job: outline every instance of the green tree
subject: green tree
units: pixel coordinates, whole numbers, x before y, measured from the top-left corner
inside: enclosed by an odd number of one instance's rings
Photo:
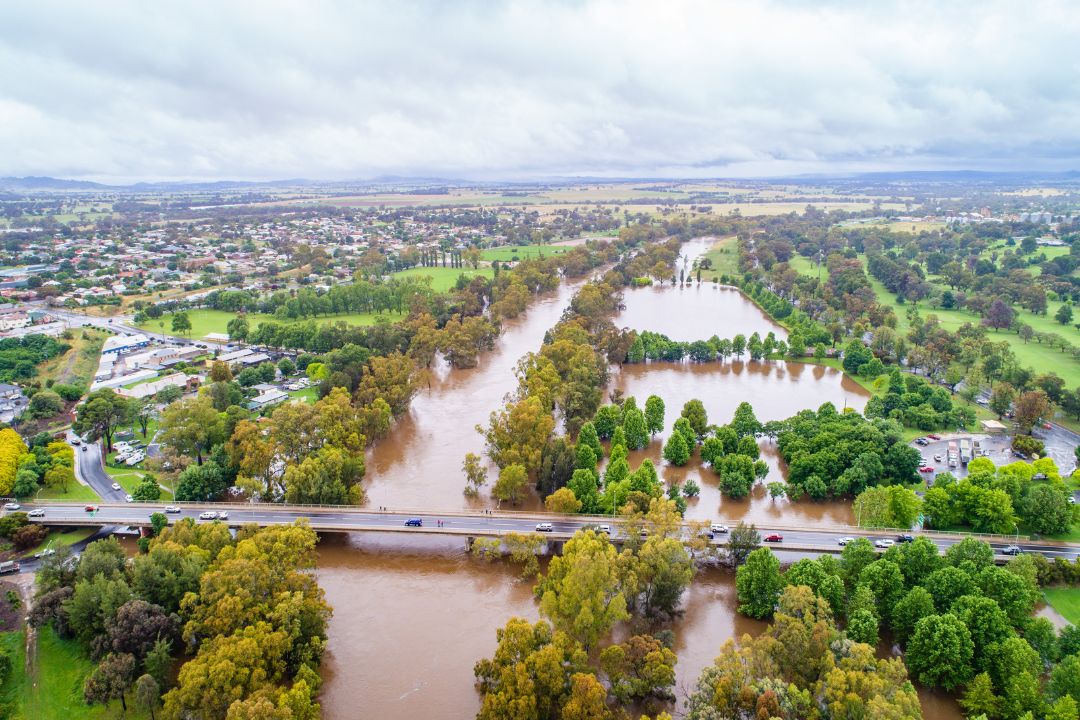
[[[1062,486],[1041,483],[1033,485],[1028,489],[1021,507],[1021,515],[1032,531],[1040,534],[1053,535],[1067,532],[1072,522],[1072,509],[1070,504],[1068,491]]]
[[[478,495],[480,488],[487,483],[487,470],[483,466],[481,457],[471,452],[466,454],[463,461],[462,470],[466,477],[466,486],[464,491],[465,495],[474,496]]]
[[[592,449],[598,462],[603,456],[603,449],[597,432],[595,427],[591,421],[587,421],[582,426],[578,433],[577,446],[586,445]]]
[[[686,464],[690,456],[690,452],[682,435],[677,432],[673,432],[663,448],[663,458],[673,465],[682,466]]]
[[[171,323],[171,332],[184,335],[190,335],[192,328],[191,320],[186,312],[177,312],[172,316]]]
[[[969,717],[983,715],[988,718],[1000,716],[1001,699],[995,695],[993,685],[988,674],[984,672],[976,675],[967,688],[963,696],[959,701],[960,706],[966,711]]]
[[[516,504],[524,491],[528,480],[527,472],[524,466],[520,464],[511,464],[501,469],[497,480],[492,490],[492,496],[501,501],[507,501]]]
[[[748,402],[743,401],[737,406],[731,426],[739,437],[752,436],[760,434],[762,427],[761,423],[757,420],[752,407]]]
[[[599,639],[607,634],[616,622],[629,618],[620,582],[618,554],[606,537],[590,531],[579,531],[565,544],[562,555],[552,558],[547,574],[540,578],[535,591],[540,600],[540,611],[550,619],[556,628],[565,632],[587,648],[593,647]]]
[[[708,431],[708,416],[703,404],[699,399],[691,399],[685,403],[682,409],[681,417],[687,420],[691,428],[698,438],[703,438]]]
[[[736,577],[736,585],[739,602],[739,611],[751,617],[759,619],[771,616],[784,586],[784,581],[780,573],[778,560],[768,548],[759,548],[749,554],[745,563],[738,567]]]
[[[924,581],[924,585],[933,598],[935,605],[939,612],[946,612],[959,597],[966,595],[971,595],[977,591],[974,581],[967,573],[956,567],[948,566],[932,572]]]
[[[898,564],[886,559],[880,559],[865,567],[859,575],[859,582],[866,585],[872,591],[877,603],[877,615],[884,620],[891,620],[893,608],[905,593],[903,576]]]
[[[925,617],[934,614],[935,610],[933,600],[930,594],[922,586],[914,586],[894,606],[891,621],[891,626],[894,635],[899,642],[903,644],[907,643],[918,621]]]
[[[676,655],[655,637],[648,635],[634,635],[625,642],[609,646],[600,653],[600,665],[610,682],[612,694],[624,703],[652,696],[660,698],[673,697],[670,688],[674,686]]]
[[[119,396],[112,389],[104,388],[90,393],[83,404],[78,407],[75,421],[72,426],[76,433],[95,441],[100,439],[104,441],[106,452],[112,452],[112,440],[115,429],[130,419],[131,407],[126,398]]]
[[[230,339],[242,343],[247,339],[250,331],[248,320],[242,316],[238,316],[229,320],[226,327],[227,332]]]
[[[198,465],[203,465],[203,455],[214,444],[223,440],[223,425],[221,417],[206,398],[191,398],[180,400],[167,407],[162,413],[160,423],[160,435],[162,443],[171,447],[181,454],[194,457]]]
[[[971,676],[971,664],[973,653],[973,644],[968,629],[956,616],[947,613],[943,615],[930,615],[919,620],[908,643],[905,659],[915,678],[925,685],[951,690],[966,683]]]
[[[761,545],[761,536],[753,524],[748,525],[741,521],[730,531],[726,548],[729,561],[732,566],[737,568],[743,564],[751,553]]]
[[[865,609],[860,609],[852,614],[848,621],[847,630],[848,637],[856,642],[865,643],[875,647],[878,642],[878,617],[870,611]]]
[[[644,416],[641,411],[635,408],[628,408],[624,413],[623,429],[626,437],[626,444],[629,449],[634,450],[642,449],[648,445],[649,441],[649,435]]]
[[[132,493],[133,499],[137,502],[154,502],[160,499],[161,495],[161,489],[156,479],[150,475],[145,475]]]
[[[151,720],[154,720],[154,713],[160,703],[160,687],[157,681],[149,674],[144,674],[135,681],[134,689],[136,702],[138,707],[146,711],[150,716]]]
[[[135,663],[134,658],[128,654],[108,654],[85,680],[83,691],[84,698],[88,704],[105,704],[114,699],[119,699],[125,714],[127,709],[125,695],[132,682]]]
[[[1068,303],[1064,303],[1057,311],[1054,316],[1058,323],[1065,325],[1071,324],[1073,317],[1073,313],[1071,305]]]
[[[650,395],[646,401],[644,411],[647,429],[650,435],[654,435],[662,431],[664,426],[665,406],[663,399],[655,395]]]

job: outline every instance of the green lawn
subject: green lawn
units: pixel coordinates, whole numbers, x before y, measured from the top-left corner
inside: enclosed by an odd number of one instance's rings
[[[106,463],[105,467],[106,473],[110,475],[115,482],[119,483],[127,494],[133,494],[135,489],[141,482],[145,473],[137,467],[132,468],[125,465],[118,467]],[[168,501],[173,499],[173,494],[167,489],[162,487],[160,501]],[[115,454],[111,454],[107,457],[111,460]]]
[[[705,253],[703,257],[709,259],[712,265],[711,270],[703,271],[703,275],[738,275],[738,245],[736,235],[716,241],[710,250]]]
[[[66,493],[54,487],[44,487],[35,497],[39,499],[43,499],[80,502],[83,501],[97,501],[101,499],[94,490],[78,481],[75,481],[69,484]]]
[[[314,387],[309,387],[299,390],[293,391],[289,391],[287,395],[296,400],[301,400],[310,403],[315,403],[318,399],[318,388]]]
[[[477,269],[467,268],[432,267],[415,267],[392,274],[396,277],[421,277],[426,276],[432,279],[431,288],[437,292],[446,292],[453,288],[462,274],[471,279],[477,276],[493,278],[494,270],[489,267],[481,267]]]
[[[192,339],[199,340],[211,333],[227,334],[227,323],[238,315],[236,313],[210,309],[187,310],[188,317],[192,325],[192,329],[189,334]],[[379,315],[375,313],[346,313],[341,314],[322,316],[313,319],[320,324],[342,320],[353,325],[373,325],[380,316],[395,319],[399,317],[390,313]],[[155,320],[149,319],[139,324],[139,328],[158,333],[174,334],[171,329],[172,314],[166,314]],[[308,319],[284,320],[271,315],[255,313],[246,314],[251,330],[264,322],[275,322],[285,324],[304,322]]]
[[[1044,588],[1044,594],[1048,603],[1074,625],[1080,624],[1080,588],[1066,588]]]
[[[13,674],[3,686],[3,696],[15,705],[11,718],[43,720],[70,720],[74,718],[90,720],[120,717],[120,706],[117,700],[108,706],[87,706],[83,699],[82,690],[85,679],[94,666],[76,641],[61,639],[48,625],[39,630],[36,659],[28,676],[26,671],[22,643],[23,633],[9,633],[4,639],[5,647],[20,646],[13,654]],[[127,699],[128,711],[124,718],[142,720],[150,716],[138,710],[130,693]]]
[[[545,257],[566,252],[570,248],[565,246],[537,245],[519,246],[506,246],[486,249],[482,251],[481,256],[483,260],[504,262],[521,260],[533,257]]]
[[[797,272],[810,277],[816,277],[825,280],[828,278],[828,270],[823,263],[819,265],[815,259],[807,258],[795,253],[788,262],[789,266]]]
[[[85,540],[98,531],[98,527],[78,527],[67,531],[51,531],[44,541],[37,546],[29,549],[25,551],[24,557],[29,557],[43,549],[48,548],[56,548],[70,546]]]

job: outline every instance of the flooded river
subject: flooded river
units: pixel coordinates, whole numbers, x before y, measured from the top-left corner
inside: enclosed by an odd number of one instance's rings
[[[511,617],[538,618],[529,582],[521,582],[511,566],[472,559],[458,540],[419,537],[326,535],[319,548],[318,576],[334,609],[320,701],[326,718],[468,718],[480,707],[473,683],[472,665],[495,649],[495,631]],[[506,324],[495,350],[483,356],[477,369],[437,371],[388,438],[369,451],[365,487],[370,505],[455,509],[491,505],[486,492],[473,501],[463,496],[462,458],[466,452],[483,453],[483,440],[475,430],[516,386],[513,370],[520,356],[540,348],[545,331],[556,323],[581,280],[533,302],[525,316]],[[845,524],[853,520],[847,504],[771,501],[760,483],[745,501],[722,500],[713,473],[695,462],[684,468],[666,467],[659,457],[663,441],[686,399],[701,398],[713,423],[727,422],[741,400],[751,401],[760,420],[779,419],[828,401],[862,410],[868,394],[835,370],[797,363],[740,361],[696,366],[662,363],[614,368],[610,388],[643,399],[654,393],[667,403],[666,431],[646,449],[631,455],[632,466],[650,456],[668,483],[694,477],[703,490],[687,511],[690,517]],[[681,341],[774,331],[779,338],[786,334],[737,290],[703,285],[627,290],[624,310],[614,320],[621,326],[661,332]],[[673,625],[679,659],[677,693],[682,698],[726,639],[761,629],[762,625],[737,614],[733,576],[720,570],[700,573],[684,599],[685,612]],[[952,700],[925,696],[926,717],[941,720],[961,718]],[[765,443],[762,454],[771,467],[769,480],[781,478],[783,470],[773,447]],[[712,241],[694,241],[683,247],[688,262],[708,248]],[[524,507],[540,508],[535,496]]]

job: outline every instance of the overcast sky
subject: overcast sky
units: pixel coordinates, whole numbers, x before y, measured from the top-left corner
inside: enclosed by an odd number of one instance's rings
[[[47,175],[121,181],[144,179],[349,179],[391,174],[497,179],[568,175],[713,177],[885,169],[1080,169],[1080,3],[1070,0],[939,2],[647,0],[379,2],[199,2],[17,1],[0,3],[0,175]]]

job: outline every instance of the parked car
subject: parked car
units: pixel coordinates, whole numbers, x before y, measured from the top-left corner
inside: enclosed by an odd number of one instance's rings
[[[763,538],[763,541],[772,543],[774,542],[778,543],[783,541],[782,535],[778,534],[772,534]]]
[[[926,436],[927,438],[933,441],[938,441],[941,439],[939,435],[935,434],[930,434]]]
[[[1052,429],[1052,425],[1048,422],[1044,422],[1041,427],[1048,430]]]
[[[711,531],[714,533],[724,534],[729,532],[729,528],[725,525],[720,523],[712,523],[710,527]]]
[[[921,466],[923,467],[919,467],[918,471],[921,473],[932,473],[935,471],[933,467],[927,466]]]
[[[909,534],[898,534],[896,537],[896,542],[905,543],[910,543],[914,541],[913,535]]]
[[[1002,554],[1007,555],[1019,555],[1023,553],[1023,549],[1019,546],[1014,544],[1012,544],[1002,549]]]
[[[120,491],[122,488],[120,484],[115,482],[111,485],[111,489],[115,491]]]
[[[207,520],[213,520],[217,519],[217,513],[214,511],[203,511],[199,516],[200,519]]]
[[[924,437],[920,437],[915,440],[915,443],[921,446],[925,446],[930,444],[930,441]]]
[[[178,506],[166,506],[163,511],[168,514],[176,514],[181,513],[181,508]]]
[[[934,461],[939,463],[943,461],[943,456],[940,454],[936,454],[932,457],[934,457]]]
[[[410,527],[422,527],[422,518],[410,518],[405,521],[405,526]]]
[[[11,511],[18,511],[21,507],[21,505],[15,502],[8,502],[3,506],[4,510]]]
[[[34,518],[41,517],[45,517],[45,509],[41,508],[37,508],[32,510],[27,513],[28,517]]]
[[[850,536],[845,536],[838,539],[838,544],[841,546],[845,546],[850,543],[854,542],[855,538]]]
[[[882,549],[891,547],[896,543],[891,539],[879,539],[874,541],[874,546],[877,548],[882,548]]]
[[[56,550],[52,548],[45,548],[32,556],[36,559],[41,559],[56,554]]]

